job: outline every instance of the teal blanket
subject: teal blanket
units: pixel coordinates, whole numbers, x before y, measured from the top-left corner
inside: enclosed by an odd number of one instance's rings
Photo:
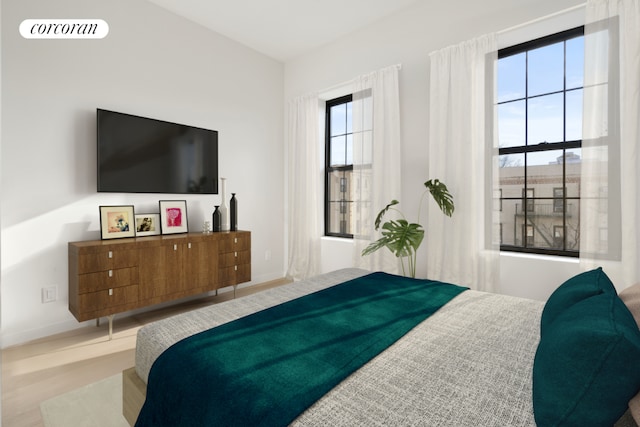
[[[146,400],[135,426],[283,426],[288,424],[341,381],[384,350],[449,301],[467,288],[435,281],[414,279],[382,273],[373,273],[253,314],[184,339],[166,350],[154,363],[149,374]]]

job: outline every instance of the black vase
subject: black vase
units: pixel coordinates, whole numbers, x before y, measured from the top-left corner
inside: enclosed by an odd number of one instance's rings
[[[237,229],[237,200],[235,196],[235,193],[232,193],[232,197],[230,200],[230,230],[232,231],[236,231]]]
[[[219,206],[215,206],[215,209],[212,215],[212,230],[213,232],[217,232],[221,231],[221,214],[219,210]]]

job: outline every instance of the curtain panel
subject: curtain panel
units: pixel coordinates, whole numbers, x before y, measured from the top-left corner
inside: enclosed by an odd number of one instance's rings
[[[638,164],[638,145],[640,141],[640,45],[640,3],[636,0],[588,0],[586,8],[585,44],[585,73],[583,107],[583,141],[582,145],[580,259],[581,268],[587,270],[601,265],[620,289],[631,285],[638,281],[638,183],[640,179]]]
[[[356,77],[351,83],[353,90],[352,114],[353,136],[352,142],[353,172],[350,188],[351,200],[351,229],[354,235],[353,265],[373,271],[399,272],[397,259],[389,251],[381,250],[364,258],[360,253],[368,244],[377,239],[374,229],[375,216],[392,199],[400,197],[400,137],[399,64]],[[322,218],[324,186],[323,168],[324,150],[322,107],[320,98],[314,93],[291,100],[288,104],[287,125],[288,163],[288,264],[287,275],[296,281],[321,273],[321,238],[323,234]]]
[[[444,181],[454,198],[455,210],[451,218],[445,216],[434,202],[429,200],[427,225],[425,233],[428,278],[464,285],[484,291],[498,291],[499,277],[499,244],[493,236],[499,224],[499,212],[494,212],[493,188],[497,188],[498,173],[497,166],[497,142],[493,136],[494,122],[493,112],[495,68],[497,57],[497,43],[494,33],[430,53],[430,104],[428,152],[429,156],[429,178]]]
[[[401,143],[399,85],[399,66],[395,65],[355,78],[352,107],[353,127],[353,179],[351,184],[352,210],[352,228],[354,236],[353,266],[375,271],[383,271],[394,274],[399,273],[399,261],[390,251],[384,248],[366,256],[361,255],[364,248],[381,236],[374,229],[374,223],[377,215],[390,201],[401,197],[401,166],[400,149]]]
[[[320,129],[320,101],[316,93],[292,99],[288,104],[287,126],[288,162],[288,212],[288,265],[287,276],[295,280],[301,280],[320,273],[320,263],[322,227],[321,217],[323,199],[320,195],[324,194],[322,170],[323,147]]]

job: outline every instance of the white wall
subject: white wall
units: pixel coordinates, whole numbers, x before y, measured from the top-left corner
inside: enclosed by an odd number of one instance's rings
[[[284,229],[282,221],[284,176],[283,125],[283,65],[189,21],[176,16],[144,0],[2,0],[2,123],[1,204],[2,274],[1,283],[2,347],[80,326],[68,310],[67,242],[100,238],[98,205],[133,204],[138,212],[158,212],[158,199],[187,199],[189,228],[199,232],[220,196],[192,196],[96,193],[95,109],[99,107],[219,130],[220,174],[227,178],[227,191],[238,193],[240,229],[252,230],[252,284],[284,276]],[[106,20],[111,30],[104,40],[25,40],[19,35],[18,24],[27,18],[90,18]],[[41,304],[41,287],[57,286],[57,302]],[[265,251],[270,251],[270,260],[265,260]]]
[[[361,74],[395,64],[403,64],[400,72],[402,152],[402,173],[403,191],[398,197],[406,214],[417,213],[417,204],[423,188],[421,184],[431,177],[427,168],[427,146],[429,107],[429,53],[489,32],[499,32],[580,4],[584,0],[525,0],[514,2],[499,0],[476,1],[455,0],[437,3],[420,1],[405,10],[310,53],[289,62],[285,66],[285,100],[312,91],[322,91],[348,81]],[[544,300],[562,282],[579,271],[575,260],[551,258],[503,256],[501,260],[501,284],[504,293]],[[322,239],[322,271],[343,267],[350,262],[351,244],[334,239]],[[422,250],[419,254],[417,276],[425,277],[427,253]],[[428,229],[425,238],[430,238]]]

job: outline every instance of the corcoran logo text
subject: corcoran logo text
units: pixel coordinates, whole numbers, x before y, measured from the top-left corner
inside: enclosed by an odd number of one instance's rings
[[[20,33],[24,38],[31,39],[102,39],[109,33],[109,26],[104,20],[98,19],[25,19],[20,25],[19,29]]]

